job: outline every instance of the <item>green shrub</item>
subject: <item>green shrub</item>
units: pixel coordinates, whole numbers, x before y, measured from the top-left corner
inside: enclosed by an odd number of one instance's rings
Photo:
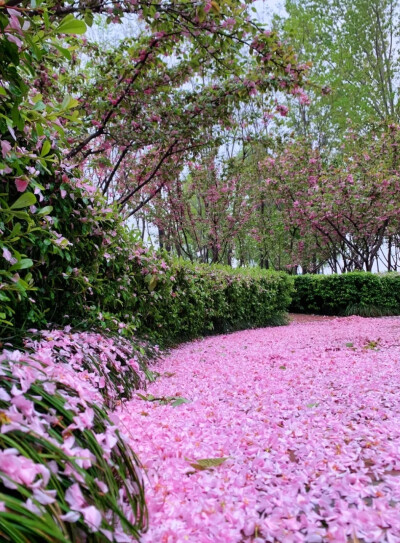
[[[115,291],[110,296],[110,289],[121,284],[116,281],[102,285],[109,293],[97,301],[101,310],[117,313],[120,318],[132,317],[138,335],[148,335],[165,345],[213,333],[223,333],[236,330],[286,323],[286,312],[290,303],[293,281],[287,274],[256,269],[234,269],[222,266],[193,264],[180,259],[168,264],[158,256],[147,253],[145,268],[139,269],[143,264],[143,252],[140,256],[141,263],[137,269],[138,262],[131,263],[131,271],[125,270],[124,276],[130,278],[129,288]],[[118,309],[118,303],[122,303],[122,309]]]
[[[372,316],[395,315],[400,314],[400,274],[396,273],[376,274],[365,272],[353,272],[339,275],[309,275],[295,276],[295,290],[290,308],[291,311],[299,313],[312,313],[328,315],[349,315],[354,314],[364,316]]]
[[[38,225],[53,238],[32,236],[18,241],[20,250],[31,262],[29,273],[32,289],[30,293],[8,300],[9,308],[7,323],[3,323],[2,338],[13,337],[14,346],[16,330],[23,336],[26,330],[32,328],[42,329],[49,323],[57,326],[70,325],[82,329],[100,328],[103,333],[117,333],[126,337],[145,335],[163,344],[168,344],[208,334],[283,323],[290,300],[292,281],[285,273],[264,271],[256,268],[235,270],[229,267],[194,264],[180,260],[172,261],[168,254],[144,247],[136,233],[125,227],[116,209],[106,205],[102,197],[90,191],[85,184],[76,182],[66,183],[54,181],[42,193],[43,205],[52,211],[52,216],[42,215]]]

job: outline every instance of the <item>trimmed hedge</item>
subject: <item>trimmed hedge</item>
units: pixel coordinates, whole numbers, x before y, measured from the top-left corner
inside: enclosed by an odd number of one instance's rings
[[[43,191],[43,205],[53,207],[52,223],[57,233],[57,240],[23,238],[14,250],[27,256],[32,263],[27,276],[20,276],[26,287],[0,293],[0,340],[12,339],[13,345],[21,344],[29,329],[43,330],[50,325],[54,327],[71,326],[79,330],[99,329],[129,338],[144,335],[164,345],[170,344],[208,334],[283,323],[290,300],[293,282],[286,274],[253,269],[234,270],[230,267],[201,265],[174,259],[168,253],[144,246],[137,232],[131,230],[123,223],[118,209],[109,206],[99,194],[93,192],[83,183],[67,185],[56,182]],[[15,273],[10,262],[4,262],[10,277]],[[64,194],[64,198],[59,196],[61,190]]]
[[[171,269],[175,279],[170,297],[165,299],[157,308],[160,327],[154,327],[154,317],[150,312],[143,320],[143,326],[151,330],[157,330],[163,339],[177,341],[215,333],[224,333],[236,330],[282,324],[286,323],[286,311],[290,304],[293,282],[289,276],[283,273],[269,272],[258,269],[235,269],[219,266],[194,265],[181,261],[174,264]]]
[[[367,272],[353,272],[339,275],[307,275],[295,276],[295,290],[290,308],[293,313],[312,313],[328,315],[353,315],[369,316],[400,315],[400,274],[394,272],[383,274],[375,274]]]
[[[222,266],[193,264],[179,260],[169,264],[163,272],[154,270],[154,274],[144,274],[133,265],[130,272],[134,274],[135,287],[133,292],[131,287],[122,297],[120,293],[99,300],[101,310],[112,314],[119,313],[120,318],[126,318],[128,313],[132,317],[136,332],[140,336],[147,335],[163,345],[169,345],[201,336],[263,326],[285,324],[293,286],[293,279],[285,273],[267,271],[259,269],[234,269]],[[123,309],[119,311],[115,303],[119,294],[123,301]]]

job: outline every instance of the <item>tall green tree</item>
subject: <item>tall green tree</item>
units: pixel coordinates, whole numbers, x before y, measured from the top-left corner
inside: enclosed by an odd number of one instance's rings
[[[292,118],[297,132],[311,137],[322,146],[337,140],[338,135],[343,134],[350,120],[355,126],[366,126],[378,122],[398,122],[400,113],[398,84],[399,70],[399,50],[400,6],[398,0],[286,0],[285,5],[288,17],[275,20],[277,25],[299,53],[300,57],[312,61],[311,80],[320,89],[312,94],[311,107],[292,105]]]

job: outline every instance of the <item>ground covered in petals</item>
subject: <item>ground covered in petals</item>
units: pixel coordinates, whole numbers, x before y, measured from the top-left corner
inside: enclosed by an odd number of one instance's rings
[[[400,542],[400,320],[350,317],[326,321],[298,322],[285,327],[262,329],[209,338],[187,344],[173,351],[153,368],[161,375],[142,395],[127,403],[119,413],[122,424],[131,437],[132,445],[144,464],[147,474],[147,499],[150,515],[150,530],[143,538],[144,543],[326,542]],[[221,458],[219,465],[209,465],[201,459]],[[176,401],[180,396],[191,402]]]

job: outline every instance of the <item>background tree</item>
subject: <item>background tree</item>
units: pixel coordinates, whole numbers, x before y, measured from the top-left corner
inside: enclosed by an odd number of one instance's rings
[[[277,26],[299,53],[300,59],[307,58],[313,65],[309,79],[323,91],[310,93],[311,107],[292,105],[293,124],[298,134],[308,137],[322,148],[327,145],[335,147],[347,128],[349,119],[353,126],[370,127],[377,122],[399,122],[399,96],[398,89],[400,9],[398,0],[287,0],[284,5],[288,16],[276,20]]]
[[[398,163],[399,127],[391,124],[386,130],[376,130],[362,137],[349,131],[343,153],[336,155],[334,160],[325,159],[307,143],[303,145],[297,141],[290,144],[273,159],[266,159],[264,163],[266,180],[276,204],[284,209],[283,217],[287,227],[296,226],[299,230],[301,243],[309,230],[315,234],[318,248],[325,249],[325,258],[332,263],[334,271],[371,270],[378,259],[385,240],[398,233],[400,215],[397,197],[400,188]],[[393,243],[393,239],[389,245],[387,262],[389,271],[392,267],[390,252]]]

